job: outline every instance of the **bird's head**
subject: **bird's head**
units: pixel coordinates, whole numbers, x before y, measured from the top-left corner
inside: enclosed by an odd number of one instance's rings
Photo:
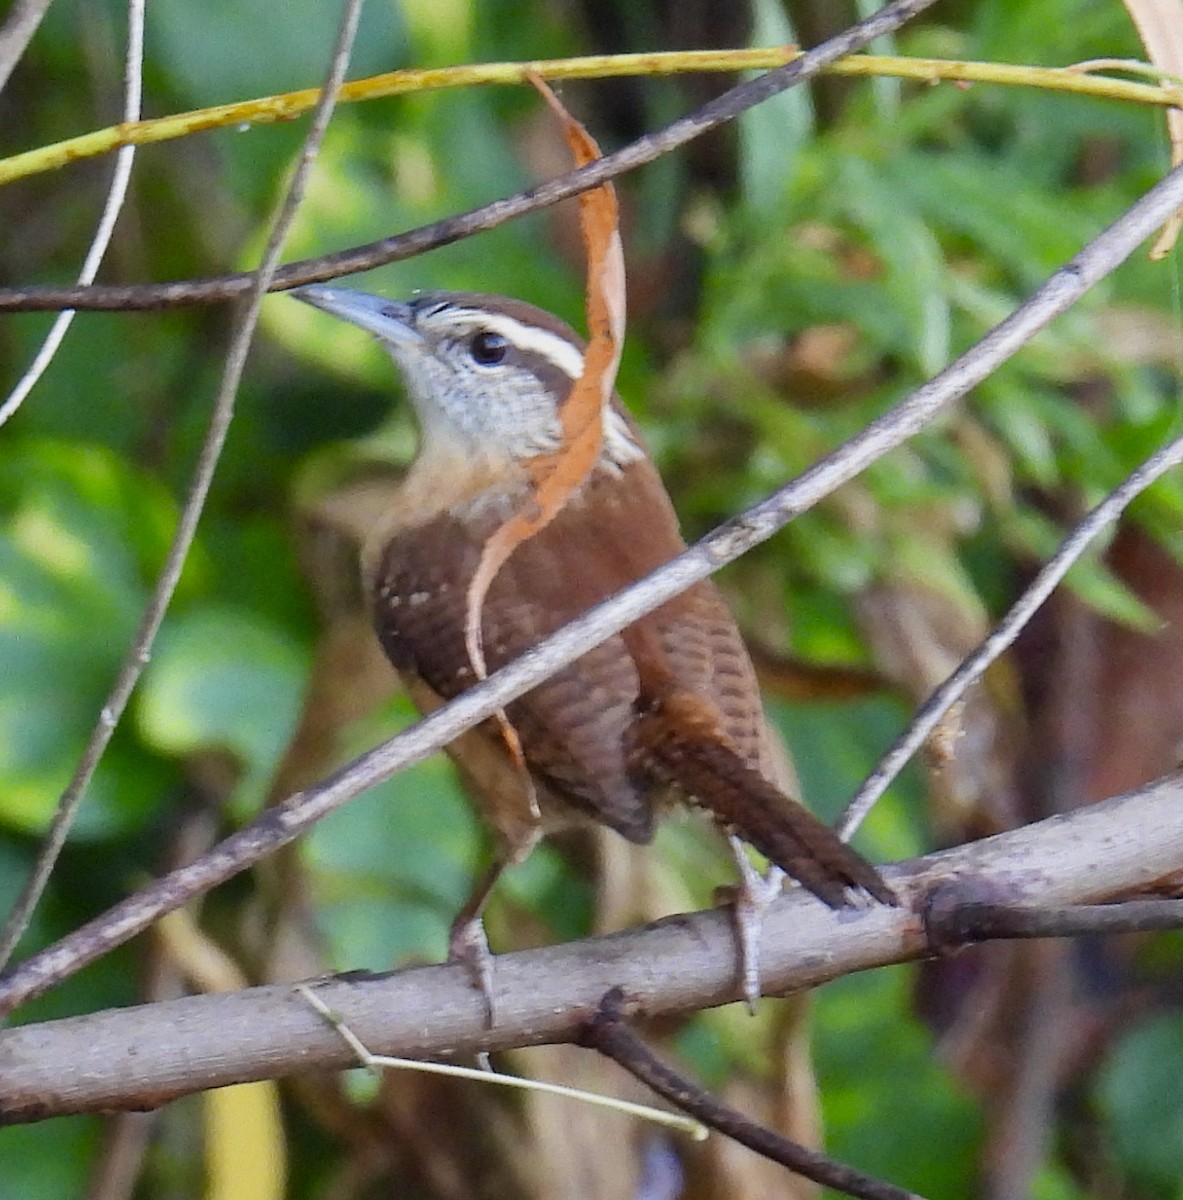
[[[584,343],[567,324],[543,310],[515,299],[470,292],[425,292],[404,303],[349,289],[312,285],[292,291],[292,296],[369,331],[381,342],[399,368],[422,428],[422,453],[476,462],[501,460],[517,466],[538,455],[556,452],[561,445],[561,408],[584,369]],[[621,411],[610,407],[605,414],[604,460],[619,467],[644,455]]]

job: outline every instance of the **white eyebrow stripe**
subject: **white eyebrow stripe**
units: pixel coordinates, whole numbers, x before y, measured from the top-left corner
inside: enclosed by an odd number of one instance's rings
[[[540,355],[562,371],[574,382],[582,376],[584,367],[584,355],[578,348],[562,336],[503,314],[476,313],[472,310],[458,310],[458,315],[471,313],[480,327],[500,334],[517,348]],[[604,410],[604,448],[608,461],[618,467],[645,457],[645,453],[633,438],[624,419],[608,405]]]
[[[450,323],[482,329],[500,334],[512,345],[524,351],[538,354],[574,381],[582,375],[584,359],[581,351],[567,339],[555,333],[520,321],[507,315],[487,313],[469,309],[454,309],[449,311]]]

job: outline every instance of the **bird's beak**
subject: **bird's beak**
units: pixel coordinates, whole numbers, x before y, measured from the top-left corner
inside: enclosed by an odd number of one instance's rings
[[[308,285],[288,292],[291,296],[368,331],[395,348],[419,345],[423,339],[414,326],[414,314],[411,305],[355,290],[315,285]]]

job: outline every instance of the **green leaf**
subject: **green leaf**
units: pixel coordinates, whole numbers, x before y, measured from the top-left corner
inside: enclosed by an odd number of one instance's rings
[[[952,609],[960,610],[962,621],[968,620],[984,628],[988,622],[982,600],[952,541],[925,536],[921,533],[893,538],[885,574],[891,579],[903,579],[941,595]]]
[[[1162,631],[1164,621],[1156,612],[1144,603],[1118,578],[1102,560],[1094,556],[1087,556],[1074,564],[1065,578],[1065,584],[1103,616],[1143,633],[1152,635]]]
[[[741,197],[746,208],[755,213],[771,213],[782,203],[800,151],[814,133],[814,116],[808,88],[799,85],[775,96],[745,113],[739,120],[740,161],[739,166]],[[754,0],[751,45],[757,47],[795,44],[796,39],[791,23],[780,0]]]
[[[0,1129],[0,1161],[5,1165],[0,1177],[0,1200],[23,1200],[34,1197],[84,1196],[92,1179],[93,1164],[100,1147],[102,1124],[101,1118],[91,1116],[62,1118]]]
[[[854,592],[866,586],[873,577],[879,558],[879,550],[876,544],[856,535],[842,524],[819,512],[809,514],[791,525],[786,535],[801,566],[833,590],[843,593]]]
[[[170,80],[194,107],[237,101],[276,92],[319,86],[328,66],[327,57],[339,19],[338,8],[312,0],[287,0],[280,20],[273,10],[242,5],[233,0],[209,0],[197,9],[181,0],[158,0],[148,30],[155,68],[166,71]],[[362,77],[405,64],[409,48],[397,5],[364,5],[351,64],[351,76]]]
[[[770,706],[771,717],[790,749],[808,807],[827,822],[832,822],[904,725],[908,711],[895,699],[878,696],[853,702],[776,703]],[[926,849],[926,834],[917,815],[923,807],[917,772],[909,770],[878,805],[857,840],[876,859],[907,859]]]
[[[948,271],[940,245],[925,222],[894,183],[892,175],[851,154],[841,160],[838,184],[839,203],[866,233],[875,251],[886,267],[885,289],[887,301],[897,310],[908,328],[911,356],[916,368],[925,376],[933,375],[950,360],[951,319],[947,286]]]
[[[1022,387],[1010,372],[1004,374],[1000,372],[975,394],[975,406],[1014,454],[1027,478],[1045,487],[1049,487],[1059,480],[1059,467],[1050,429],[1035,404],[1031,403],[1028,391]]]
[[[912,972],[898,967],[835,981],[819,991],[816,1012],[815,1048],[829,1153],[892,1183],[935,1198],[972,1195],[975,1152],[981,1132],[971,1099],[938,1063],[931,1034],[912,1016],[909,989]],[[910,1114],[906,1122],[884,1119],[898,1113]]]
[[[912,151],[894,158],[891,168],[907,209],[950,234],[957,234],[970,241],[1025,287],[1041,283],[1044,276],[1076,253],[1095,230],[1089,219],[1060,199],[1031,187],[1029,180],[1004,160],[966,151],[939,154]]]
[[[1174,1014],[1154,1017],[1133,1029],[1117,1042],[1099,1076],[1096,1096],[1108,1140],[1131,1175],[1164,1196],[1183,1196],[1183,1097],[1178,1086],[1179,1065],[1183,1060],[1183,1019]]]
[[[478,826],[459,786],[455,771],[441,754],[393,776],[318,823],[303,845],[318,900],[319,921],[337,967],[381,970],[408,959],[440,960],[446,951],[448,929],[471,885],[477,865]],[[343,754],[357,753],[415,720],[417,715],[404,696],[394,706],[353,727]]]
[[[1031,1183],[1031,1200],[1090,1200],[1077,1181],[1073,1178],[1068,1168],[1058,1162],[1045,1162],[1035,1176]]]
[[[172,518],[171,505],[157,488],[146,483],[105,450],[53,443],[32,443],[6,454],[0,494],[4,526],[0,542],[0,821],[31,832],[44,826],[98,716],[141,615],[145,595],[142,578],[146,560],[154,559],[162,541],[157,535]],[[152,790],[159,785],[159,767],[134,750],[129,735],[121,730],[101,766],[73,831],[76,837],[100,836],[137,825],[153,805]]]
[[[244,775],[236,794],[236,803],[243,815],[258,805],[298,717],[307,666],[305,655],[278,630],[250,612],[209,606],[187,613],[167,625],[161,635],[153,661],[145,675],[136,717],[145,740],[166,754],[185,755],[204,750],[229,751],[243,765]]]

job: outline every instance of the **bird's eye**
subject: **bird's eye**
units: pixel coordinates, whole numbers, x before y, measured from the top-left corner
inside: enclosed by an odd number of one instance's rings
[[[498,364],[503,361],[507,353],[509,346],[507,339],[500,334],[486,329],[475,334],[470,343],[470,351],[474,362],[482,366],[490,366]]]

